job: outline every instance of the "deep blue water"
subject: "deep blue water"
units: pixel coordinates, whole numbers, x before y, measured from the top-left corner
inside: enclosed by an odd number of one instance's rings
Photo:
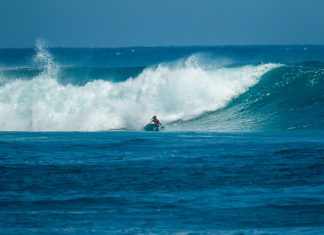
[[[324,234],[324,46],[240,46],[213,47],[99,48],[47,48],[38,42],[35,48],[19,49],[0,49],[0,234]],[[157,115],[166,128],[162,132],[146,132],[142,130],[153,115]]]
[[[322,234],[324,230],[324,132],[230,133],[186,132],[101,132],[99,133],[1,133],[0,138],[1,153],[0,202],[0,230],[2,234],[136,234],[140,233],[167,234],[172,233],[201,234]]]

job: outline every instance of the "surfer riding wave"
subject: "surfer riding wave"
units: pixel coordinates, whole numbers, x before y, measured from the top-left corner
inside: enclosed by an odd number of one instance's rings
[[[144,128],[145,130],[150,131],[158,131],[160,127],[163,128],[164,128],[164,127],[157,117],[155,116],[153,116],[150,121]]]
[[[153,116],[150,122],[150,123],[154,123],[154,124],[158,126],[156,127],[160,127],[160,125],[163,129],[164,127],[156,116]]]

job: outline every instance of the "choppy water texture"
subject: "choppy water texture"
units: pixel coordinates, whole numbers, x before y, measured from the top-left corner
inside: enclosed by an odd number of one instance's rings
[[[142,233],[165,234],[174,233],[193,234],[200,233],[207,234],[321,234],[324,230],[324,138],[323,132],[310,132],[225,134],[200,132],[175,133],[121,132],[106,132],[102,133],[1,133],[1,160],[0,229],[2,234],[29,234],[33,233],[52,234],[133,234]]]
[[[324,65],[324,46],[172,47],[157,48],[79,49],[47,48],[38,42],[34,49],[0,49],[0,234],[324,234],[324,229]],[[161,132],[146,132],[142,129],[153,115],[157,115],[166,127]]]

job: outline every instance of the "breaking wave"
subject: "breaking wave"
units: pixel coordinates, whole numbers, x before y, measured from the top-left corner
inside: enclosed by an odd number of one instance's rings
[[[260,78],[271,70],[281,66],[277,64],[250,65],[231,67],[221,66],[214,61],[205,62],[200,55],[193,55],[181,60],[170,63],[163,63],[145,68],[135,76],[118,82],[100,79],[93,80],[82,84],[67,83],[58,78],[61,68],[42,44],[36,46],[36,53],[34,61],[39,72],[33,74],[31,78],[27,79],[22,76],[8,78],[0,72],[1,81],[0,92],[0,131],[100,131],[118,129],[140,130],[152,115],[158,115],[165,123],[189,122],[208,113],[224,109],[235,99],[260,82]]]

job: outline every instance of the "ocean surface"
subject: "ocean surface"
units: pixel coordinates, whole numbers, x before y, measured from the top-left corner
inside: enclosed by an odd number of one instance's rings
[[[0,49],[0,234],[324,234],[324,46],[250,46],[122,48],[48,48],[38,41],[34,48],[18,49]],[[142,131],[153,115],[157,115],[166,128],[157,132]]]

